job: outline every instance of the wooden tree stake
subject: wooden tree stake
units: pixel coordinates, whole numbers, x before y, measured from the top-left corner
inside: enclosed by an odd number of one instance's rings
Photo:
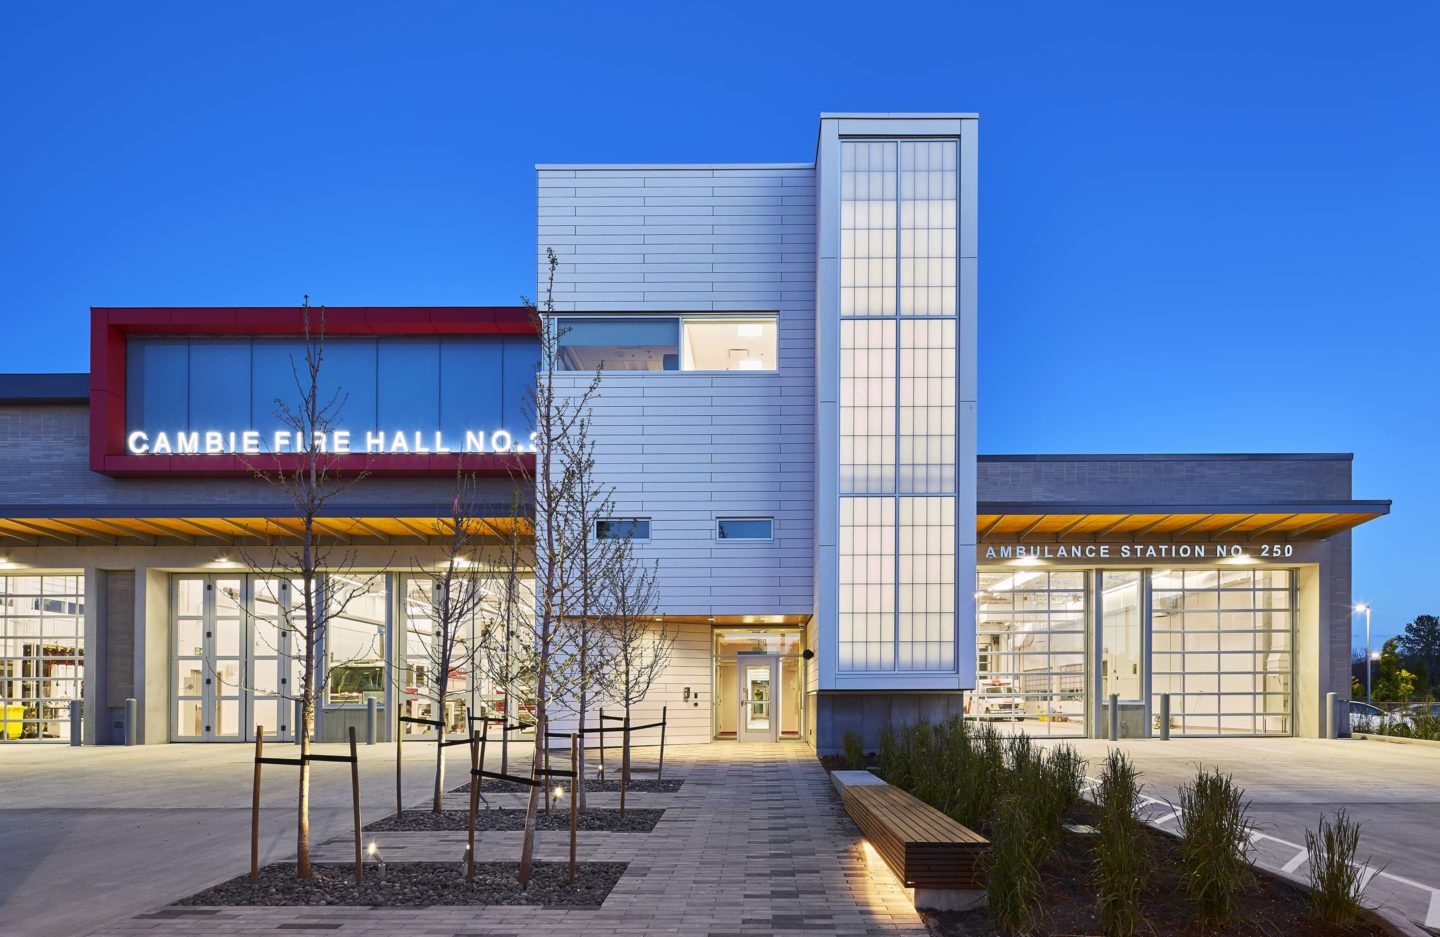
[[[577,868],[576,864],[579,799],[577,795],[578,786],[583,784],[583,780],[579,774],[578,736],[572,733],[570,737],[572,778],[571,785],[570,838],[569,867],[569,883],[573,885],[576,881]]]
[[[250,884],[256,884],[258,880],[258,843],[261,782],[263,746],[263,726],[257,725],[252,803],[251,842],[251,861],[249,878]]]
[[[663,778],[663,770],[665,746],[666,730],[668,722],[667,716],[668,712],[668,706],[662,706],[661,734],[660,741],[659,761],[657,771],[657,782]]]
[[[348,728],[348,734],[352,780],[352,793],[355,835],[355,880],[357,884],[363,883],[363,858],[360,790],[356,733],[354,725]]]
[[[472,769],[470,789],[470,804],[468,820],[468,835],[466,881],[471,883],[474,878],[475,837],[479,797],[480,776],[474,773],[483,766],[483,742],[476,739],[482,734],[472,730],[471,745],[471,765]]]
[[[402,752],[404,732],[404,725],[400,720],[402,708],[397,700],[396,707],[397,716],[394,723],[395,731],[396,761],[396,809],[397,815],[403,812],[402,775]]]

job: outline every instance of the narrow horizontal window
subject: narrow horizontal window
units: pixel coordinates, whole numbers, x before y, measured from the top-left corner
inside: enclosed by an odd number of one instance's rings
[[[651,521],[646,518],[609,518],[595,521],[595,538],[605,540],[649,540],[651,535]]]
[[[717,520],[717,533],[720,540],[769,540],[773,538],[773,518],[722,518]]]
[[[674,371],[679,369],[679,321],[675,317],[653,318],[568,317],[559,319],[558,369],[569,371],[592,371],[602,368],[608,371]]]
[[[773,317],[746,319],[726,318],[686,317],[683,323],[683,369],[687,371],[771,371],[777,368],[777,324]]]

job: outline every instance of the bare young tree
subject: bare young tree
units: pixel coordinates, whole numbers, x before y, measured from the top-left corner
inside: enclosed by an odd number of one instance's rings
[[[404,599],[406,630],[406,668],[414,667],[411,658],[418,655],[428,673],[411,681],[420,697],[430,704],[431,718],[436,721],[436,755],[432,811],[442,813],[445,788],[445,747],[450,702],[466,694],[466,687],[452,688],[452,681],[475,675],[480,644],[476,640],[476,630],[484,627],[477,621],[491,593],[491,585],[476,554],[485,525],[473,513],[474,480],[458,471],[449,520],[436,520],[433,534],[442,541],[444,552],[437,563],[413,562],[414,571]],[[468,720],[464,728],[468,737]]]
[[[529,302],[540,343],[541,360],[535,384],[527,394],[525,405],[533,427],[534,469],[531,556],[534,574],[526,583],[519,574],[519,548],[512,550],[511,600],[502,602],[504,635],[494,633],[495,621],[486,636],[487,658],[508,658],[507,700],[513,697],[517,682],[529,695],[535,733],[530,769],[534,778],[543,765],[552,707],[573,694],[579,644],[576,629],[567,611],[576,606],[578,590],[575,557],[583,534],[575,529],[572,510],[582,475],[594,466],[575,462],[568,442],[588,418],[590,404],[599,388],[599,372],[578,387],[557,378],[560,328],[554,314],[553,289],[558,260],[552,250],[548,252],[549,274],[543,302]],[[536,828],[542,790],[534,785],[527,800],[519,869],[519,882],[527,886],[532,876]]]
[[[310,749],[318,701],[322,695],[320,652],[333,622],[344,619],[351,604],[374,588],[374,574],[356,573],[356,553],[339,537],[328,534],[317,524],[328,504],[363,478],[364,471],[344,478],[336,473],[336,457],[326,444],[337,427],[347,397],[340,388],[327,389],[322,381],[325,352],[325,307],[311,307],[307,294],[300,309],[304,360],[291,359],[294,398],[276,398],[275,417],[292,442],[284,452],[271,453],[274,458],[249,463],[251,472],[287,494],[293,508],[293,522],[277,525],[276,538],[267,549],[241,548],[242,560],[254,575],[292,584],[300,593],[279,606],[284,628],[291,634],[290,654],[300,665],[298,689],[287,697],[298,701],[300,757],[297,806],[297,877],[306,879],[312,875],[310,852]],[[366,656],[365,645],[356,656]],[[383,646],[377,652],[383,661]]]
[[[605,676],[611,664],[603,623],[609,611],[609,592],[604,587],[623,554],[623,540],[629,531],[609,530],[601,537],[600,526],[625,523],[613,519],[612,487],[601,482],[596,473],[596,441],[590,430],[590,415],[583,413],[562,445],[565,462],[574,469],[573,483],[567,493],[563,518],[572,547],[570,554],[572,589],[567,596],[564,612],[571,628],[573,660],[567,670],[572,674],[570,694],[557,702],[576,716],[576,729],[582,741],[575,790],[580,808],[584,809],[585,740],[588,712],[604,692]]]
[[[607,676],[609,696],[623,706],[625,731],[622,745],[620,810],[623,817],[626,791],[630,778],[632,708],[643,701],[668,668],[675,640],[663,621],[654,621],[658,597],[655,568],[640,562],[629,539],[624,539],[615,563],[609,568],[604,587],[608,597],[609,611],[603,621],[612,660]]]

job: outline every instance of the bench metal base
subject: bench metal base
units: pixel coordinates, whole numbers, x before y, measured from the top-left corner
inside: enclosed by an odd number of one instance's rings
[[[961,912],[974,910],[984,907],[986,900],[986,891],[982,889],[965,889],[907,888],[906,891],[916,909],[936,911],[957,911]]]

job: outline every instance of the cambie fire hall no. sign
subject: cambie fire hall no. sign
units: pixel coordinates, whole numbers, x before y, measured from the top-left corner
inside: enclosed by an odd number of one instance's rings
[[[973,114],[823,114],[812,161],[731,165],[538,165],[538,283],[496,284],[496,295],[544,287],[553,248],[560,384],[578,393],[604,364],[592,422],[600,481],[614,490],[611,512],[589,535],[627,538],[658,574],[654,621],[677,638],[669,665],[638,713],[643,720],[667,707],[671,742],[794,740],[828,753],[852,730],[873,741],[884,724],[960,714],[1041,735],[1104,735],[1114,697],[1124,736],[1159,734],[1160,695],[1169,694],[1172,735],[1322,735],[1327,692],[1349,697],[1352,528],[1388,513],[1390,502],[1352,498],[1350,454],[977,455],[977,120]],[[0,737],[9,742],[69,738],[70,701],[82,700],[86,744],[245,741],[255,730],[290,739],[297,663],[283,623],[291,585],[242,559],[294,533],[294,505],[251,469],[301,446],[275,413],[303,347],[299,308],[93,308],[89,374],[0,375]],[[318,738],[338,741],[375,700],[387,734],[400,713],[465,727],[467,716],[503,708],[502,691],[473,668],[460,668],[442,713],[419,689],[432,679],[412,596],[432,587],[424,566],[441,556],[435,521],[448,518],[457,470],[474,475],[477,511],[500,531],[513,516],[515,466],[531,461],[525,394],[536,378],[541,346],[527,308],[327,308],[324,380],[344,393],[343,413],[324,442],[339,469],[365,476],[324,508],[321,530],[345,544],[351,601],[332,618],[322,651]]]

